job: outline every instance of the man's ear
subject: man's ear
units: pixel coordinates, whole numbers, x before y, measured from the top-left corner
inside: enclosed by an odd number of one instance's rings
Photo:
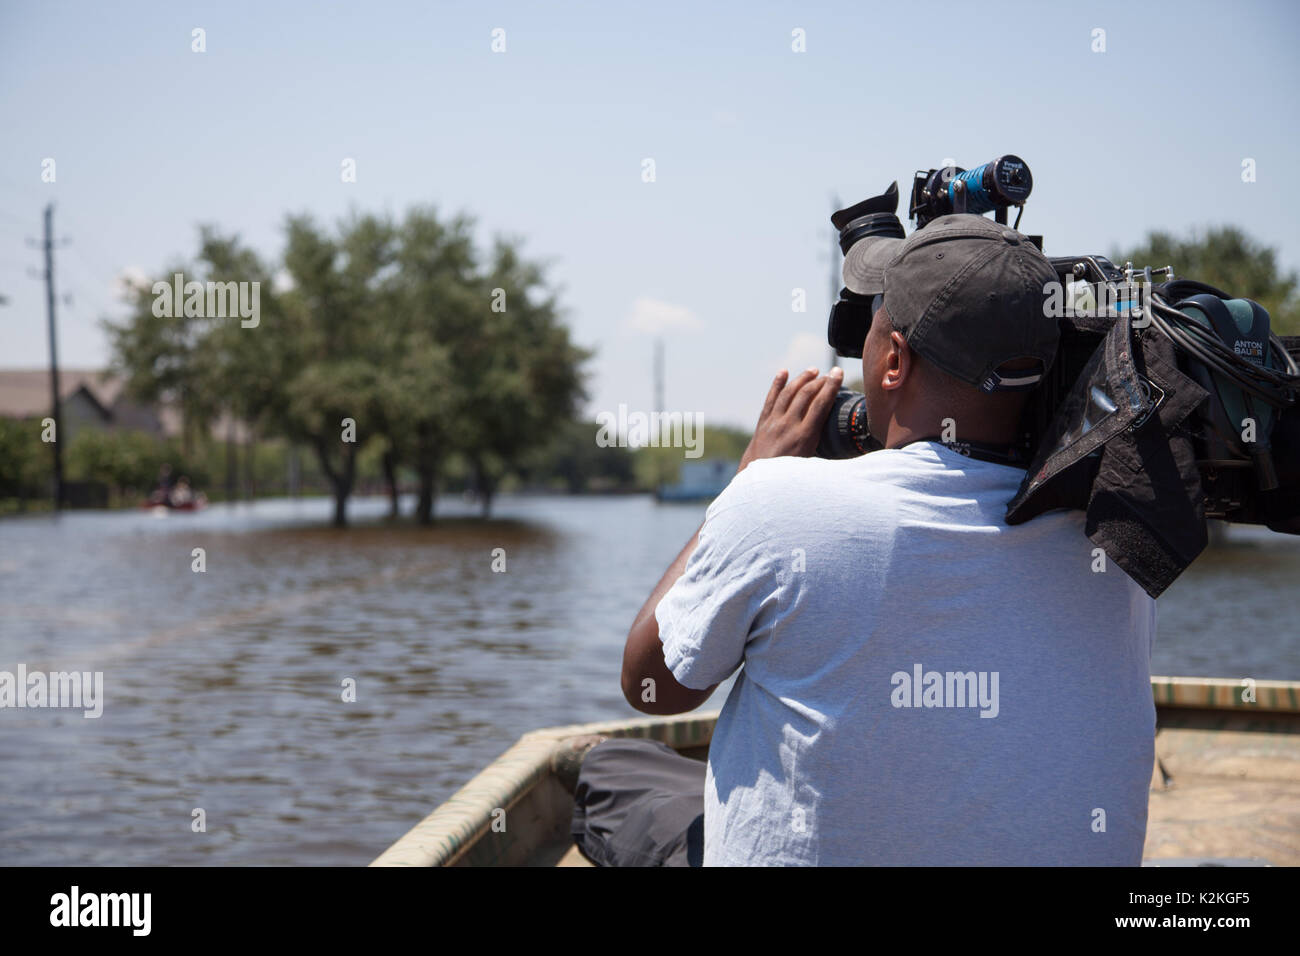
[[[884,375],[881,385],[886,391],[901,388],[914,373],[914,357],[904,335],[896,330],[890,332],[890,346],[887,354]]]

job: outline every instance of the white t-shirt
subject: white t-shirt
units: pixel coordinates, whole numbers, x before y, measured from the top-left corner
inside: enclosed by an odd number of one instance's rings
[[[934,441],[839,461],[789,457],[757,461],[742,471],[709,507],[696,550],[656,611],[666,664],[683,686],[700,689],[721,681],[745,664],[721,712],[710,749],[705,791],[705,864],[1140,865],[1145,834],[1156,721],[1148,673],[1156,623],[1155,602],[1086,538],[1082,512],[1052,511],[1017,527],[1004,524],[1005,510],[1025,472],[965,457]]]

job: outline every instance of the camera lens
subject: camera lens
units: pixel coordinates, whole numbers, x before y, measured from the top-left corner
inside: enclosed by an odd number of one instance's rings
[[[868,433],[865,394],[847,389],[840,389],[835,397],[816,451],[818,457],[829,459],[844,459],[856,457],[883,447]]]

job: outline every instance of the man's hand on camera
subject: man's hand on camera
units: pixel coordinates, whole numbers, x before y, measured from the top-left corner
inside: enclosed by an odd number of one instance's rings
[[[834,398],[843,381],[843,370],[836,365],[826,376],[819,377],[817,368],[809,368],[790,381],[788,371],[783,370],[776,376],[768,393],[753,437],[741,460],[738,470],[742,470],[754,460],[785,456],[810,456],[817,447],[821,431]]]
[[[693,689],[680,684],[666,665],[655,611],[660,601],[682,574],[698,543],[698,531],[674,560],[634,620],[626,641],[622,671],[622,687],[625,698],[634,709],[650,714],[663,715],[686,713],[702,705],[716,689],[717,683],[705,689]],[[791,381],[786,370],[777,375],[769,391],[753,437],[740,463],[740,470],[759,458],[810,455],[816,448],[822,426],[843,378],[842,370],[834,367],[829,375],[819,378],[817,369],[810,368]],[[655,682],[658,694],[648,703],[642,696],[643,682],[648,678]]]

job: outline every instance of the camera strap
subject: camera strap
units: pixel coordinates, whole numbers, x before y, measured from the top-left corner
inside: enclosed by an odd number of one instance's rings
[[[1015,446],[1001,446],[972,441],[962,440],[947,442],[936,436],[915,439],[906,443],[925,441],[936,442],[961,455],[992,463],[1023,469],[1028,467],[1027,457]]]

